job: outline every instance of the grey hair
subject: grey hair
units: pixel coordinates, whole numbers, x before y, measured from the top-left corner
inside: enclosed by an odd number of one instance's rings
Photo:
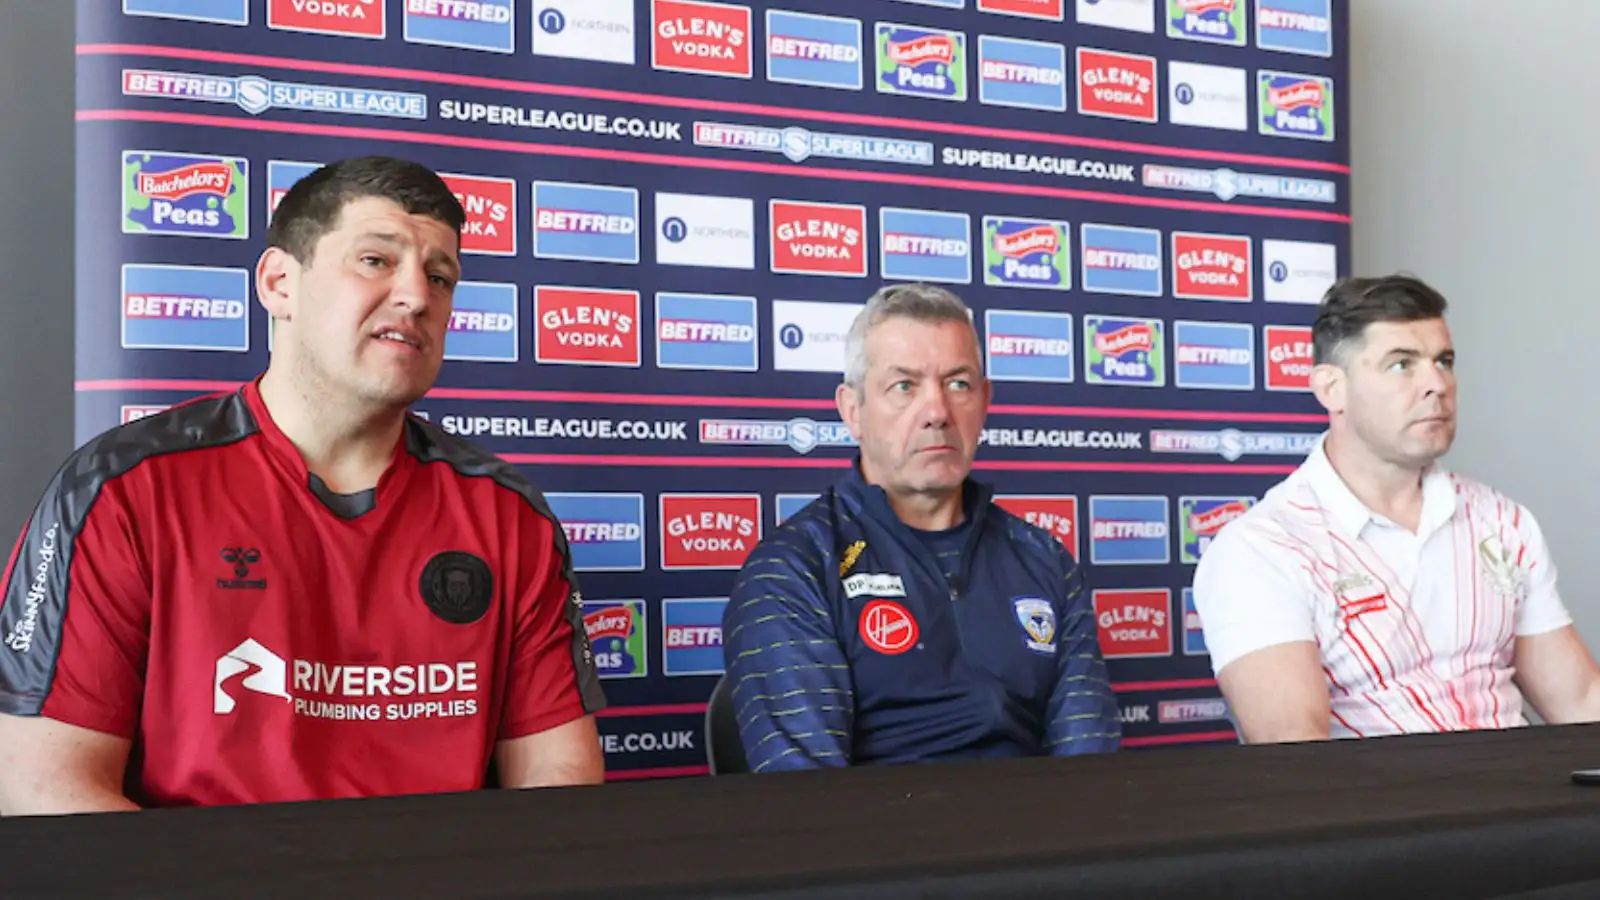
[[[862,389],[868,365],[866,343],[871,330],[885,321],[894,318],[904,318],[923,323],[958,322],[971,328],[973,323],[971,310],[957,295],[943,288],[923,283],[887,285],[874,293],[854,320],[845,339],[845,383],[858,392]],[[978,339],[974,328],[974,343]]]

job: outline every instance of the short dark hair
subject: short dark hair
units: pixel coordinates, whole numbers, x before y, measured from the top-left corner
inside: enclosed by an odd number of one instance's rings
[[[1348,277],[1338,281],[1328,289],[1321,302],[1313,328],[1313,363],[1342,365],[1347,344],[1364,339],[1367,326],[1378,322],[1406,322],[1442,318],[1447,308],[1447,301],[1439,292],[1418,278],[1404,273],[1379,277]]]
[[[302,264],[310,264],[317,242],[336,225],[345,206],[353,200],[374,196],[394,201],[408,213],[431,216],[451,226],[459,237],[467,218],[460,202],[438,174],[415,162],[387,156],[364,156],[340,160],[323,166],[299,180],[287,192],[273,213],[267,236],[267,246],[282,248]]]

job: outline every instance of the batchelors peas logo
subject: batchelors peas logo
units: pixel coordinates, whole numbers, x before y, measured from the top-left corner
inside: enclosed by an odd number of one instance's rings
[[[1197,564],[1212,541],[1224,526],[1244,515],[1254,505],[1254,497],[1179,497],[1179,514],[1181,530],[1180,554],[1181,562],[1187,564]]]
[[[984,221],[984,281],[986,285],[1066,290],[1072,287],[1068,224],[1062,221],[985,216]]]
[[[152,234],[237,239],[248,238],[248,160],[234,157],[145,151],[124,151],[122,155],[123,178],[123,203],[122,232],[133,234]]]
[[[1264,135],[1331,142],[1334,138],[1334,88],[1332,78],[1262,70],[1258,73],[1260,92],[1260,107],[1259,132]]]
[[[1090,384],[1110,384],[1151,387],[1164,385],[1163,321],[1156,319],[1140,319],[1085,315],[1086,381]]]
[[[1245,44],[1244,18],[1245,0],[1167,0],[1167,33],[1169,37],[1237,46]]]
[[[877,59],[877,90],[882,93],[901,94],[962,102],[967,98],[966,37],[962,32],[923,28],[890,23],[878,23],[876,27]]]
[[[646,608],[643,600],[584,600],[583,615],[585,629],[592,647],[600,679],[609,679],[645,677],[648,673],[648,658],[645,641],[646,625]]]

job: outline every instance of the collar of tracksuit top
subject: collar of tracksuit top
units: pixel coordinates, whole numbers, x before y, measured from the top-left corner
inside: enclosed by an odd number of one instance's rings
[[[835,486],[831,525],[839,573],[822,573],[839,638],[850,661],[855,697],[856,725],[854,757],[887,761],[946,756],[1030,755],[1040,752],[1051,693],[1057,679],[1056,635],[1043,646],[1025,625],[1028,612],[1038,615],[1038,601],[1047,604],[1054,631],[1064,617],[1064,571],[1052,537],[991,504],[992,488],[968,478],[964,486],[964,507],[971,526],[963,546],[957,583],[949,583],[931,548],[895,514],[882,487],[865,483],[856,466]],[[881,652],[867,639],[871,629],[885,620],[869,621],[868,609],[876,602],[901,603],[916,625],[913,645],[898,652]],[[891,577],[859,579],[856,591],[846,586],[854,575]],[[903,596],[893,596],[894,577],[903,584]],[[887,586],[889,591],[863,589]]]

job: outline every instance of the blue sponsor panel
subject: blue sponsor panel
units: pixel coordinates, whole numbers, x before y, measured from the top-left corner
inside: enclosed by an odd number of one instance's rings
[[[1082,227],[1079,252],[1082,259],[1082,287],[1085,292],[1157,297],[1163,294],[1163,244],[1160,230],[1085,223]]]
[[[775,497],[775,525],[782,524],[785,520],[798,512],[821,496],[816,493],[777,493]]]
[[[154,264],[127,264],[122,267],[121,338],[122,348],[246,352],[249,348],[249,320],[250,272],[246,269]]]
[[[970,218],[967,214],[885,207],[880,210],[880,265],[884,279],[965,284],[971,281],[971,257]]]
[[[767,32],[767,77],[768,81],[839,89],[860,90],[864,83],[862,71],[863,53],[862,25],[860,20],[769,9],[766,14]]]
[[[1065,46],[1059,44],[998,37],[986,34],[979,36],[979,93],[980,103],[1058,112],[1066,110],[1067,84]]]
[[[1187,655],[1203,656],[1208,654],[1202,622],[1197,611],[1192,587],[1182,588],[1183,620],[1183,652]]]
[[[473,0],[469,2],[454,0],[404,0],[403,36],[407,42],[489,52],[514,53],[513,0]]]
[[[270,225],[272,215],[283,198],[296,183],[320,167],[321,163],[279,160],[269,160],[267,164],[267,221]]]
[[[167,18],[209,23],[242,26],[249,24],[249,0],[122,0],[123,12],[128,15]]]
[[[481,282],[461,282],[456,285],[453,309],[446,338],[445,358],[451,360],[497,362],[516,362],[519,358],[518,290],[516,284]]]
[[[989,309],[985,311],[985,327],[988,377],[992,380],[1055,383],[1074,382],[1074,342],[1072,314]]]
[[[537,181],[533,183],[534,228],[534,254],[541,258],[635,264],[639,261],[639,205],[637,189],[611,186]]]
[[[1249,391],[1255,388],[1255,347],[1254,328],[1246,323],[1213,323],[1178,320],[1173,323],[1174,362],[1175,382],[1178,388]]]
[[[643,571],[645,563],[644,501],[641,493],[545,493],[551,513],[562,523],[572,554],[575,571],[614,572]]]
[[[1169,501],[1166,496],[1126,496],[1092,495],[1089,502],[1091,563],[1095,565],[1164,565],[1171,561]]]
[[[661,368],[753,372],[759,369],[757,331],[757,306],[755,298],[748,297],[679,293],[657,293],[656,300],[657,366]]]
[[[1333,51],[1332,0],[1255,0],[1256,43],[1261,49],[1331,58]]]
[[[722,621],[727,598],[673,598],[662,600],[663,645],[663,671],[668,676],[720,675],[724,672],[722,645]]]

